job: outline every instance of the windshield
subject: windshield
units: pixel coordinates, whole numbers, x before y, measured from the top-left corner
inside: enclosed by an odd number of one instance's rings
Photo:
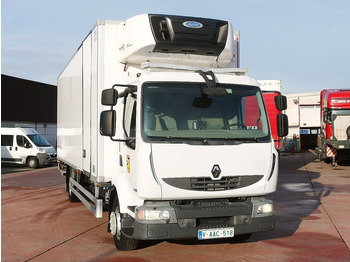
[[[45,138],[38,134],[30,134],[32,135],[27,135],[34,144],[39,147],[49,147],[51,146],[47,140]]]
[[[255,86],[233,85],[219,85],[221,92],[206,92],[207,86],[203,83],[146,83],[143,85],[142,118],[142,127],[143,137],[145,141],[157,141],[176,142],[193,141],[197,140],[202,142],[217,141],[239,141],[270,142],[270,136],[267,118],[262,96],[259,88]]]

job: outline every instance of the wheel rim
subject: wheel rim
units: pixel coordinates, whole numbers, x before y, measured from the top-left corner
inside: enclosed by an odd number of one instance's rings
[[[111,212],[110,217],[109,223],[110,225],[110,230],[112,235],[117,237],[118,241],[120,238],[121,234],[121,230],[120,215],[119,211],[116,210],[115,212]]]
[[[35,160],[31,159],[30,161],[29,159],[29,165],[30,167],[34,167],[35,165]]]

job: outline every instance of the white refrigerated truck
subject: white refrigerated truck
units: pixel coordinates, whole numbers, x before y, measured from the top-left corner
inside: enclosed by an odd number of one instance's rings
[[[251,233],[274,229],[273,203],[264,196],[276,190],[278,171],[278,154],[274,146],[262,94],[257,81],[247,76],[247,69],[237,68],[239,32],[233,31],[230,22],[211,19],[166,15],[145,14],[133,17],[123,22],[99,20],[83,42],[58,79],[58,120],[57,141],[59,168],[66,177],[67,192],[71,201],[82,201],[97,218],[102,217],[103,209],[108,209],[108,231],[112,233],[116,247],[120,250],[136,249],[139,240],[152,240],[190,238],[205,239],[231,237],[246,239]],[[284,136],[288,128],[286,115],[279,114],[278,119],[279,136]],[[280,109],[285,106],[282,97],[276,101]]]

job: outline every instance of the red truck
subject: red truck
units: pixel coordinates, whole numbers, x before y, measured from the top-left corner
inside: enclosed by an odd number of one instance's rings
[[[319,159],[332,162],[333,167],[338,162],[345,160],[350,160],[350,89],[332,89],[326,90],[327,89],[321,91],[320,98],[320,102],[321,108],[320,112],[321,116],[321,129],[318,138],[316,151]]]
[[[281,96],[281,81],[279,80],[258,80],[259,85],[262,92],[269,119],[272,136],[274,140],[276,150],[280,150],[281,148],[281,137],[278,136],[277,127],[277,115],[281,113],[281,111],[277,109],[275,102],[275,97],[277,97]]]

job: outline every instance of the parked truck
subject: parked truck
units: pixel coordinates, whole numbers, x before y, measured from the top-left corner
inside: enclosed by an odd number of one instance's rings
[[[281,137],[278,136],[277,124],[277,120],[278,116],[281,112],[282,111],[277,108],[275,101],[275,99],[279,99],[281,95],[281,86],[282,88],[281,80],[258,80],[259,85],[262,92],[267,112],[270,124],[271,133],[275,144],[275,148],[278,150],[281,150]]]
[[[273,142],[263,97],[257,81],[247,76],[247,69],[237,68],[239,32],[233,31],[230,22],[220,20],[167,15],[145,14],[133,17],[123,22],[104,20],[99,20],[83,42],[58,79],[58,149],[59,169],[66,178],[66,187],[70,201],[82,201],[98,219],[102,216],[104,210],[108,211],[108,230],[113,236],[116,247],[120,250],[136,249],[139,240],[183,239],[190,238],[206,239],[232,237],[245,239],[255,232],[274,229],[274,217],[273,202],[265,197],[276,190],[278,171],[278,155]],[[286,134],[289,127],[286,115],[278,114],[278,129],[280,138]],[[275,102],[281,111],[286,107],[284,98],[280,96]]]
[[[323,89],[320,94],[320,102],[321,108],[320,112],[321,124],[320,134],[318,136],[316,151],[319,159],[331,162],[333,166],[338,162],[345,160],[350,160],[350,89]]]

